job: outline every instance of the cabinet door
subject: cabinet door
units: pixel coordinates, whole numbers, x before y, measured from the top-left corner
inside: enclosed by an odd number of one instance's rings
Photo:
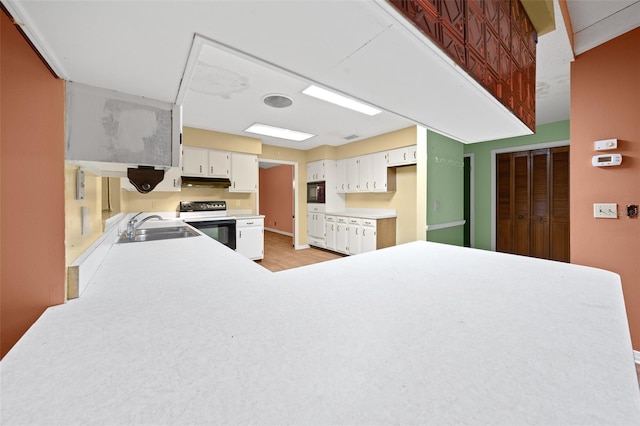
[[[388,155],[387,157],[389,166],[394,166],[407,164],[408,160],[408,147],[401,148],[395,149],[388,151]]]
[[[229,188],[229,192],[257,192],[258,182],[258,163],[256,155],[250,154],[237,153],[231,152],[231,187]]]
[[[408,159],[411,163],[416,164],[417,162],[417,146],[413,145],[413,146],[408,147]]]
[[[375,192],[383,192],[387,191],[387,152],[380,152],[372,154],[371,175],[371,186],[370,191]]]
[[[336,250],[336,242],[335,217],[331,216],[325,216],[325,230],[326,248],[330,250]]]
[[[347,179],[346,175],[347,165],[347,160],[343,159],[344,160],[338,160],[336,164],[336,189],[337,193],[343,193],[347,192]]]
[[[361,238],[360,252],[362,253],[376,250],[377,247],[376,242],[376,221],[367,219],[362,221]]]
[[[357,192],[358,190],[359,177],[358,172],[358,157],[348,158],[347,161],[346,177],[347,187],[346,192]]]
[[[336,251],[346,254],[348,253],[348,227],[345,218],[340,217],[336,219]]]
[[[209,177],[229,178],[230,174],[230,153],[225,151],[208,150],[208,166],[207,173]]]
[[[236,251],[248,258],[253,260],[262,259],[264,256],[264,228],[258,223],[262,223],[262,220],[258,221],[248,220],[246,226],[244,226],[238,221],[236,229]]]
[[[183,152],[182,175],[187,176],[205,176],[207,171],[208,157],[208,151],[207,149],[183,146],[182,150]]]
[[[350,218],[348,228],[348,253],[352,255],[359,254],[361,251],[361,232],[362,234],[361,220],[359,219]]]
[[[370,192],[373,190],[372,177],[372,155],[363,155],[358,158],[358,190],[361,192]]]

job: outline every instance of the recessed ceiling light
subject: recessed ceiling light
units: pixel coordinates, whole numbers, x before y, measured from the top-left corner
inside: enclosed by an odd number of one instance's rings
[[[261,135],[268,136],[290,140],[295,141],[303,141],[310,138],[316,135],[277,127],[256,123],[244,130],[247,132]]]
[[[263,97],[263,103],[274,108],[285,108],[291,106],[293,102],[291,98],[287,96],[278,94],[270,94]]]
[[[381,111],[375,108],[369,106],[362,103],[338,94],[316,86],[312,85],[303,90],[302,93],[334,104],[340,106],[354,110],[371,116],[379,114]]]

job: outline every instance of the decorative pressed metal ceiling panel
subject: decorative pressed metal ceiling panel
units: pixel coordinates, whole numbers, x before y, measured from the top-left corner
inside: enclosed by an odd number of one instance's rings
[[[520,2],[515,0],[387,0],[424,34],[441,48],[461,67],[533,131],[535,131],[535,72],[537,35],[531,22]]]

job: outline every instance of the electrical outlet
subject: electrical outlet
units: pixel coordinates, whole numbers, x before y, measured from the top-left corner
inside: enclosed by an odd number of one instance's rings
[[[594,213],[594,218],[603,218],[616,219],[618,218],[617,211],[617,204],[613,203],[593,203]]]

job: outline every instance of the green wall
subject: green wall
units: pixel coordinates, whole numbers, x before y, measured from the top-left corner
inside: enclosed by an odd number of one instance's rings
[[[433,225],[459,221],[463,219],[463,154],[464,148],[463,144],[455,140],[441,135],[432,131],[427,131],[427,225]],[[448,228],[427,232],[427,240],[463,246],[464,229],[462,225],[452,228]]]
[[[497,149],[559,141],[569,140],[569,120],[537,126],[536,133],[532,135],[464,145],[464,154],[474,154],[474,166],[473,175],[475,180],[474,231],[474,247],[490,250],[491,248],[491,151]]]

